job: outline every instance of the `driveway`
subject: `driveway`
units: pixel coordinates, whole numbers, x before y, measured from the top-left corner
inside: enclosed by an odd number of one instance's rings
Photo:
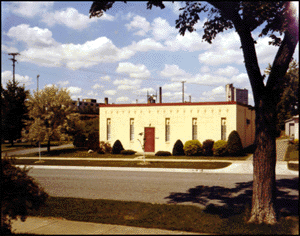
[[[5,157],[7,152],[7,156],[21,155],[33,153],[39,152],[39,148],[38,147],[36,148],[32,148],[20,150],[4,152],[1,152],[1,157]],[[73,146],[73,144],[63,144],[65,145],[55,146],[51,146],[51,150],[66,148],[74,147]],[[42,147],[40,148],[41,152],[43,151],[47,151],[47,147]]]

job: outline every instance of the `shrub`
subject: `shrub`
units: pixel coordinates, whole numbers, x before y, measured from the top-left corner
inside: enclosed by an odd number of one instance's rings
[[[181,156],[185,155],[183,148],[183,144],[181,140],[178,139],[175,143],[173,148],[172,155],[175,156]]]
[[[237,131],[236,132],[235,130],[231,132],[228,138],[227,150],[229,155],[235,156],[242,155],[243,149],[242,143],[239,135]]]
[[[11,160],[4,157],[1,161],[2,166],[1,183],[2,196],[1,201],[1,234],[6,235],[11,234],[11,220],[20,217],[23,222],[25,221],[29,210],[37,210],[44,205],[48,195],[43,188],[39,186],[37,182],[30,176],[28,174],[29,169],[21,168],[12,165]]]
[[[155,156],[171,156],[172,154],[170,152],[166,151],[159,151],[157,152],[156,152]]]
[[[126,155],[133,155],[137,152],[136,151],[130,150],[123,150],[122,149],[121,154]]]
[[[101,141],[99,145],[99,149],[96,151],[100,154],[111,153],[112,151],[112,149],[110,143],[102,141]]]
[[[123,149],[124,151],[124,149],[120,141],[121,140],[116,140],[113,146],[112,150],[112,154],[120,154]]]
[[[88,135],[87,145],[88,149],[90,149],[94,151],[98,151],[99,149],[99,133],[97,132],[93,132]]]
[[[213,146],[213,155],[216,156],[225,156],[227,153],[227,141],[223,140],[219,140],[215,142]]]
[[[203,147],[202,145],[203,150],[203,154],[206,156],[213,156],[213,149],[214,141],[210,139],[207,140],[206,139],[203,143]]]
[[[86,136],[84,134],[80,133],[78,134],[76,134],[74,138],[73,145],[76,147],[85,147],[86,145]]]
[[[202,153],[202,147],[201,143],[197,140],[188,140],[190,141],[186,141],[183,148],[185,153],[185,155],[190,156],[194,156],[203,154]]]
[[[298,139],[294,139],[294,142],[293,142],[296,147],[296,150],[299,150],[299,140]]]

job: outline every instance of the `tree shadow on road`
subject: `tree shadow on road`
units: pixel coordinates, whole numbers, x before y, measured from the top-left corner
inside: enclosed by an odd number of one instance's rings
[[[205,206],[204,212],[212,214],[216,214],[223,218],[227,218],[241,213],[245,211],[247,206],[250,207],[252,198],[252,190],[253,181],[237,183],[234,188],[228,188],[217,186],[205,186],[201,185],[194,188],[190,188],[186,193],[172,193],[164,199],[169,199],[168,203],[172,204],[187,203],[196,203]],[[279,216],[298,216],[298,203],[299,199],[298,186],[299,178],[297,177],[292,179],[281,179],[276,181],[277,193],[276,204]]]

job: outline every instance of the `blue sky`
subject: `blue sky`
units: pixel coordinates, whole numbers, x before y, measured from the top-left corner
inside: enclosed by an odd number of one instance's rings
[[[104,102],[104,97],[108,97],[110,103],[146,103],[147,91],[155,94],[162,86],[163,102],[182,102],[182,85],[181,81],[185,81],[185,100],[188,101],[190,95],[193,102],[216,101],[225,101],[225,85],[231,83],[238,88],[245,88],[249,90],[249,104],[254,106],[252,93],[248,77],[245,70],[240,42],[237,34],[234,29],[226,31],[217,35],[212,44],[202,41],[203,25],[206,19],[206,15],[200,15],[200,21],[196,26],[197,31],[192,33],[186,32],[185,36],[180,36],[175,26],[175,21],[179,14],[180,2],[167,2],[164,10],[154,7],[150,10],[146,10],[146,2],[118,2],[100,18],[89,18],[89,12],[92,2],[5,2],[1,1],[1,36],[2,42],[1,59],[1,80],[4,87],[8,79],[12,79],[12,62],[8,53],[13,52],[18,52],[16,67],[16,80],[23,84],[31,93],[37,90],[37,75],[39,75],[39,89],[54,84],[68,89],[73,100],[89,98],[97,99],[97,102]],[[271,40],[267,37],[258,38],[259,31],[254,31],[253,36],[257,41],[256,48],[260,67],[262,74],[270,62],[272,63],[278,48],[267,44]],[[298,61],[299,43],[293,57]]]

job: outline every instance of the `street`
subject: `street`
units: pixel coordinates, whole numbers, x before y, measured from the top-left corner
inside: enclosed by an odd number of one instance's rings
[[[50,196],[83,198],[96,199],[109,199],[114,200],[137,201],[153,203],[187,204],[201,207],[210,204],[227,204],[234,202],[242,202],[243,205],[247,200],[251,199],[251,188],[253,179],[252,174],[194,173],[151,172],[143,171],[120,171],[98,170],[79,170],[57,169],[31,169],[28,174],[35,178],[44,188]],[[277,176],[278,197],[280,205],[285,208],[290,208],[297,207],[299,194],[298,189],[298,176]]]

